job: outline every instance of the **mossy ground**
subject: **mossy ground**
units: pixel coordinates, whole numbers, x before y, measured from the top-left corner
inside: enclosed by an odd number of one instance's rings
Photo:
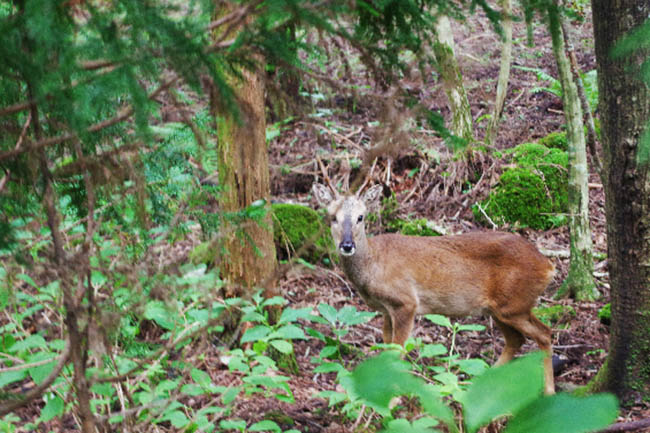
[[[542,230],[565,224],[568,201],[567,191],[568,173],[568,157],[565,151],[555,147],[550,148],[538,142],[520,144],[507,153],[515,166],[504,171],[497,186],[481,204],[483,210],[495,224],[501,225],[510,224],[529,227]],[[476,219],[485,223],[485,216],[479,207],[475,206],[473,210]],[[548,136],[546,142],[559,141]]]

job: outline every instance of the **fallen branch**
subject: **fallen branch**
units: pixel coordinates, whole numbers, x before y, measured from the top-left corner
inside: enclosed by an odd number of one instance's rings
[[[616,423],[598,432],[599,433],[621,432],[638,430],[650,427],[650,418],[646,418],[644,419],[635,421],[631,421]]]

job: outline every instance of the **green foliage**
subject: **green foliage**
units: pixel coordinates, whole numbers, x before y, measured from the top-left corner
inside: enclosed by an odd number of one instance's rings
[[[554,148],[550,149],[538,143],[523,143],[512,150],[512,160],[517,166],[508,169],[501,175],[498,185],[481,205],[484,212],[497,224],[518,224],[538,229],[546,229],[566,223],[565,213],[568,205],[567,187],[568,179],[568,157],[565,151]],[[474,206],[473,211],[475,218],[479,221],[485,221],[485,217],[479,206]]]
[[[558,304],[546,307],[537,307],[532,310],[535,316],[548,326],[552,327],[556,326],[561,322],[569,321],[576,316],[575,309],[569,305]]]
[[[301,257],[306,260],[315,263],[324,255],[332,250],[333,242],[329,230],[324,224],[319,214],[311,208],[293,204],[272,204],[274,235],[274,240],[277,250],[281,251],[290,256],[302,250]]]
[[[600,322],[606,325],[610,325],[611,323],[611,303],[607,303],[599,310],[598,315]]]
[[[543,382],[542,353],[538,352],[513,361],[503,366],[490,369],[475,378],[458,400],[463,406],[463,422],[468,432],[473,433],[493,420],[507,416],[511,416],[506,432],[584,432],[597,430],[610,424],[617,417],[617,401],[612,395],[603,394],[580,398],[564,394],[542,397]],[[392,398],[402,395],[417,396],[426,414],[444,423],[450,431],[459,431],[452,411],[443,404],[439,393],[419,377],[411,375],[409,363],[401,360],[398,352],[389,351],[363,362],[351,372],[342,377],[341,382],[351,398],[361,400],[384,418],[388,427],[385,432],[397,431],[396,426],[403,426],[407,431],[430,432],[439,431],[428,429],[435,423],[429,423],[419,429],[405,421],[394,420],[389,404]],[[390,377],[396,379],[388,381],[377,379],[381,377]]]
[[[545,146],[550,149],[552,148],[559,149],[563,151],[568,151],[568,144],[566,135],[565,131],[560,132],[552,132],[538,141],[539,144]]]

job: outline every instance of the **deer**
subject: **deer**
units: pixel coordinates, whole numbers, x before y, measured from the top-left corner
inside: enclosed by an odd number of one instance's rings
[[[312,191],[317,203],[327,211],[332,236],[345,274],[369,307],[383,315],[383,341],[403,346],[413,330],[415,315],[440,314],[454,318],[479,315],[490,315],[504,336],[505,346],[494,366],[502,365],[513,359],[527,337],[533,340],[547,355],[544,360],[544,393],[553,394],[555,390],[552,363],[551,329],[539,320],[532,312],[538,298],[554,277],[555,267],[533,244],[519,235],[503,232],[470,232],[465,234],[427,237],[396,234],[384,234],[368,237],[365,231],[365,219],[368,212],[378,208],[383,189],[382,184],[371,187],[363,194],[340,194],[333,188],[329,189],[320,183],[313,183]]]

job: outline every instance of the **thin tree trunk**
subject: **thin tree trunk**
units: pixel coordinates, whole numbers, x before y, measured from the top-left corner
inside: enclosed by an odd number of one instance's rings
[[[599,106],[601,121],[601,141],[603,146],[609,271],[611,286],[611,304],[612,312],[610,344],[607,361],[590,387],[595,390],[606,390],[615,393],[624,404],[650,399],[650,369],[647,364],[650,357],[650,166],[637,164],[641,136],[650,118],[650,89],[640,80],[639,66],[650,54],[647,48],[627,57],[613,59],[611,52],[616,42],[645,21],[650,14],[650,3],[633,0],[592,0],[592,4],[599,91]]]
[[[451,129],[453,134],[464,139],[468,142],[474,141],[473,121],[469,102],[463,83],[462,75],[454,53],[454,45],[453,34],[449,20],[446,16],[441,16],[437,21],[435,30],[436,38],[433,45],[433,49],[436,59],[438,72],[440,73],[449,102],[452,114],[452,118]]]
[[[503,110],[508,88],[512,56],[512,39],[511,0],[501,0],[502,14],[503,17],[501,23],[504,35],[501,57],[494,111],[486,132],[485,141],[488,144],[492,144],[497,134],[499,124]]]
[[[568,195],[570,242],[570,263],[569,272],[566,279],[558,292],[559,296],[568,294],[578,300],[591,300],[596,299],[600,296],[593,279],[593,265],[591,232],[589,224],[588,193],[588,170],[582,113],[576,85],[572,77],[569,61],[566,55],[565,48],[560,21],[561,17],[557,0],[548,7],[549,22],[554,54],[557,62],[560,80],[562,87],[564,112],[567,125],[568,154],[569,166]]]

